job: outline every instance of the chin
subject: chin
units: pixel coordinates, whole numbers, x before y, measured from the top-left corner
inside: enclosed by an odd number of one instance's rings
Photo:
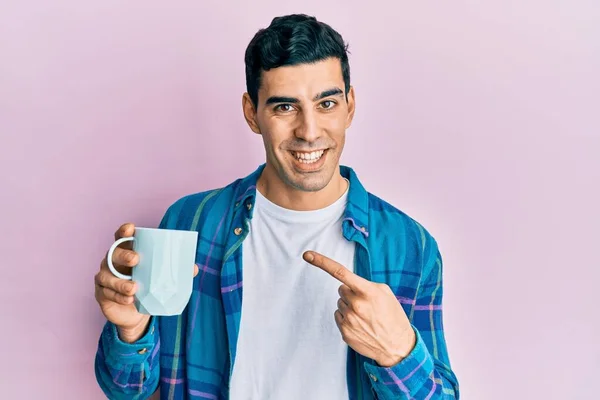
[[[321,181],[307,182],[305,181],[301,182],[293,182],[292,185],[293,186],[297,189],[306,192],[317,192],[323,190],[328,185],[329,181],[325,181],[319,180]]]
[[[319,170],[307,173],[303,171],[299,173],[293,169],[291,174],[287,174],[287,183],[299,190],[307,192],[317,192],[327,187],[331,181],[333,176],[333,167],[325,166]]]

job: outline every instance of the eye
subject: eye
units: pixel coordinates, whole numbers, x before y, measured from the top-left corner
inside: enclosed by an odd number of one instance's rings
[[[280,104],[275,107],[275,111],[277,112],[281,112],[285,113],[293,111],[293,106],[290,104]]]
[[[320,107],[327,110],[332,108],[335,107],[336,104],[337,103],[331,100],[324,100],[320,105]]]

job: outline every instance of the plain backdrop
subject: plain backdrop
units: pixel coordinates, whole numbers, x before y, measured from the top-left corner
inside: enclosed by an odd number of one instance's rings
[[[354,167],[366,187],[420,221],[438,239],[444,259],[446,333],[452,364],[460,381],[463,400],[598,399],[600,366],[600,314],[598,307],[600,200],[600,4],[595,0],[465,1],[243,1],[37,1],[0,1],[0,399],[103,399],[94,377],[93,362],[103,320],[94,298],[93,277],[117,227],[125,221],[155,227],[167,206],[183,195],[221,186],[254,170],[264,159],[262,140],[248,129],[241,114],[241,96],[245,89],[243,53],[251,37],[275,16],[295,12],[309,13],[334,26],[349,43],[352,80],[357,96],[356,120],[348,133],[343,163]]]

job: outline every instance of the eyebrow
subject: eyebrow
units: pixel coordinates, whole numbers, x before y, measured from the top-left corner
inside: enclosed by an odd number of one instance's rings
[[[266,101],[266,105],[274,104],[279,103],[287,103],[294,104],[299,103],[299,99],[293,97],[279,96],[270,96]],[[339,88],[335,87],[324,91],[316,95],[313,99],[313,101],[317,101],[324,98],[332,96],[338,96],[343,94],[343,91]]]
[[[327,97],[334,96],[338,96],[343,94],[343,91],[339,88],[335,87],[324,91],[315,96],[313,100],[316,101]]]

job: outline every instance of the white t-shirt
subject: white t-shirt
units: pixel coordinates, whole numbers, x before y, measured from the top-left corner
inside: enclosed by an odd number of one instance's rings
[[[267,199],[257,191],[254,214],[250,226],[250,233],[243,243],[243,295],[240,328],[230,390],[231,400],[307,400],[327,400],[348,399],[346,372],[347,348],[333,318],[337,306],[339,281],[302,259],[303,251],[315,250],[354,270],[354,243],[346,240],[342,235],[342,221],[347,199],[347,192],[331,206],[313,211],[293,211],[278,206]]]

